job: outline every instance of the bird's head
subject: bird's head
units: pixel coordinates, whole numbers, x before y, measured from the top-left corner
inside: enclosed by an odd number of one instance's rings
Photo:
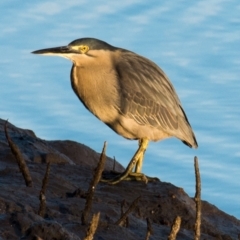
[[[69,59],[76,64],[81,63],[82,60],[89,60],[92,58],[96,58],[104,51],[113,51],[118,48],[116,48],[103,41],[93,38],[82,38],[73,41],[66,46],[57,47],[38,50],[31,52],[34,54],[51,55],[56,56],[60,56]]]

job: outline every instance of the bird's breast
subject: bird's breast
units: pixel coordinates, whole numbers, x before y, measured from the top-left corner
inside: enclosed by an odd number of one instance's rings
[[[118,115],[117,106],[119,101],[117,93],[117,89],[116,82],[114,76],[111,72],[107,71],[103,68],[97,68],[93,69],[86,67],[81,67],[73,66],[71,73],[71,81],[72,87],[74,91],[86,108],[102,121],[108,124],[112,122],[116,119]]]

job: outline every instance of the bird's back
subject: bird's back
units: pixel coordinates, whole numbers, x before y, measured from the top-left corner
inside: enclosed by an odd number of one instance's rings
[[[163,71],[153,62],[141,56],[129,51],[122,50],[118,61],[116,65],[116,70],[118,78],[119,90],[121,97],[121,113],[125,116],[135,120],[139,125],[139,129],[148,126],[149,136],[153,136],[151,140],[161,140],[161,139],[173,136],[178,138],[191,147],[197,148],[197,142],[193,131],[174,88],[170,81]],[[154,132],[156,134],[151,134],[150,132]]]

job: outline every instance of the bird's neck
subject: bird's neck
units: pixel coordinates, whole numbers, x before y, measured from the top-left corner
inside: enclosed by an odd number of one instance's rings
[[[117,108],[116,104],[118,103],[117,95],[113,92],[117,90],[114,84],[114,80],[111,74],[111,79],[106,75],[110,73],[105,72],[104,68],[100,68],[98,69],[94,68],[94,72],[90,67],[86,66],[77,66],[73,65],[71,73],[71,81],[72,87],[75,93],[87,109],[100,119],[105,123],[110,122],[113,120],[115,114],[108,114],[113,113],[113,109]]]

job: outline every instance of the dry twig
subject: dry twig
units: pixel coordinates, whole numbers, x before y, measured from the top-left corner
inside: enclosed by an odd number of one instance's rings
[[[17,163],[22,174],[24,178],[26,186],[31,187],[32,187],[32,179],[27,165],[25,160],[22,155],[20,150],[11,139],[9,135],[8,136],[7,125],[8,121],[5,122],[5,128],[4,126],[5,131],[5,135],[11,150],[16,159]]]
[[[115,172],[116,162],[115,156],[114,155],[113,164],[113,172]]]
[[[96,169],[95,172],[94,176],[90,184],[87,195],[86,200],[85,208],[84,208],[81,219],[82,221],[82,225],[86,225],[87,223],[88,216],[92,205],[93,197],[95,190],[96,187],[101,178],[102,172],[104,168],[106,157],[105,153],[106,151],[106,142],[104,142],[104,146]]]
[[[50,170],[50,162],[48,162],[46,170],[45,175],[42,181],[42,186],[39,197],[40,203],[39,209],[38,212],[38,216],[39,214],[42,218],[45,214],[46,206],[46,198],[45,194],[46,188],[48,181],[49,174]]]
[[[124,212],[124,207],[126,203],[125,198],[121,203],[121,216],[123,216]],[[128,216],[124,222],[123,222],[122,226],[127,227],[129,226],[129,219]]]
[[[124,226],[123,225],[125,222],[129,213],[135,208],[137,204],[139,199],[140,199],[140,196],[136,198],[129,207],[128,209],[120,218],[115,224],[120,226]]]
[[[85,238],[83,239],[86,240],[92,240],[96,231],[96,229],[97,229],[100,216],[100,212],[96,213],[98,214],[94,214],[90,225],[87,231],[87,234]]]
[[[146,219],[147,223],[147,231],[146,235],[145,240],[149,240],[150,236],[154,233],[153,232],[150,220],[149,219],[149,218]]]
[[[195,231],[195,235],[194,240],[200,240],[201,230],[200,231],[201,223],[201,183],[199,167],[198,163],[198,159],[195,155],[194,160],[195,173],[196,183],[196,191],[194,199],[196,204],[196,214]]]
[[[175,219],[171,229],[170,235],[168,236],[168,240],[175,240],[178,232],[180,228],[181,222],[181,217],[179,216],[178,215]]]

